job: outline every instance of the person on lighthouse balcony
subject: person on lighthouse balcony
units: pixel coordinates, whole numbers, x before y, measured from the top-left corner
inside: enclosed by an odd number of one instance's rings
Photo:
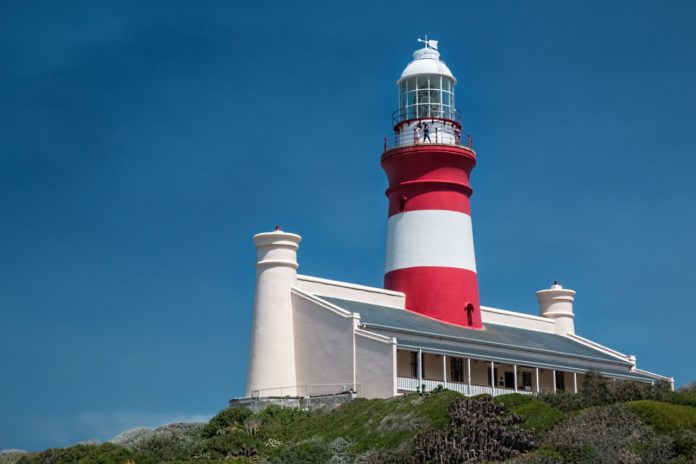
[[[536,315],[480,305],[470,199],[473,193],[470,178],[479,156],[468,133],[462,145],[462,117],[455,103],[456,78],[440,56],[437,41],[426,38],[396,82],[399,108],[392,113],[392,136],[385,139],[379,162],[387,177],[387,228],[383,288],[297,274],[300,236],[278,229],[253,236],[257,252],[256,281],[246,396],[233,401],[254,403],[279,401],[308,408],[313,398],[350,396],[381,398],[445,388],[467,395],[569,391],[577,393],[588,373],[597,372],[606,377],[651,383],[666,382],[673,388],[675,379],[637,368],[637,359],[574,334],[574,303],[576,292],[556,283],[535,293],[539,311]]]
[[[428,142],[432,142],[431,141],[429,133],[429,126],[427,122],[423,122],[423,141],[424,143],[427,138]]]

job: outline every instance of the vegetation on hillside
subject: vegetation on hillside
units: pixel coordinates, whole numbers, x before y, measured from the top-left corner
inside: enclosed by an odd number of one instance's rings
[[[487,462],[506,462],[510,464],[599,463],[651,463],[696,464],[696,384],[673,393],[665,386],[610,381],[591,373],[583,382],[583,389],[577,396],[563,393],[534,396],[513,394],[496,397],[483,396],[467,398],[450,391],[434,392],[420,396],[415,394],[383,400],[356,399],[334,410],[313,412],[270,406],[258,413],[237,407],[225,409],[204,425],[175,424],[152,431],[136,430],[124,433],[112,443],[86,444],[34,453],[0,456],[1,463],[50,464],[269,463],[392,464]]]

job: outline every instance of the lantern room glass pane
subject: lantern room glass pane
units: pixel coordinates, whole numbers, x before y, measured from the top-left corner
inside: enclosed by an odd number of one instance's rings
[[[453,80],[445,76],[439,75],[421,75],[408,78],[399,84],[399,119],[404,120],[418,118],[437,118],[456,119],[455,111],[454,84]]]

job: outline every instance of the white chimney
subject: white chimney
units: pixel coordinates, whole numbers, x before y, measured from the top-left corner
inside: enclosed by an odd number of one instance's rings
[[[537,299],[540,307],[540,316],[553,319],[555,323],[555,332],[560,335],[574,334],[574,318],[573,307],[574,297],[576,293],[575,290],[565,289],[555,281],[550,289],[546,289],[536,292]]]
[[[296,395],[293,388],[296,384],[293,320],[291,290],[297,281],[297,252],[301,238],[299,235],[283,232],[278,226],[274,232],[260,233],[253,237],[257,250],[256,281],[252,332],[247,381],[246,396],[258,395],[264,396]]]

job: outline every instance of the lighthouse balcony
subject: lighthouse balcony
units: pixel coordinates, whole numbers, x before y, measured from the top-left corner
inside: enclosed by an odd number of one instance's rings
[[[388,136],[384,138],[384,150],[407,146],[430,144],[457,146],[472,148],[472,137],[468,134],[463,134],[457,111],[453,110],[449,111],[445,114],[439,109],[435,111],[429,111],[422,114],[397,110],[394,114],[394,132]]]

